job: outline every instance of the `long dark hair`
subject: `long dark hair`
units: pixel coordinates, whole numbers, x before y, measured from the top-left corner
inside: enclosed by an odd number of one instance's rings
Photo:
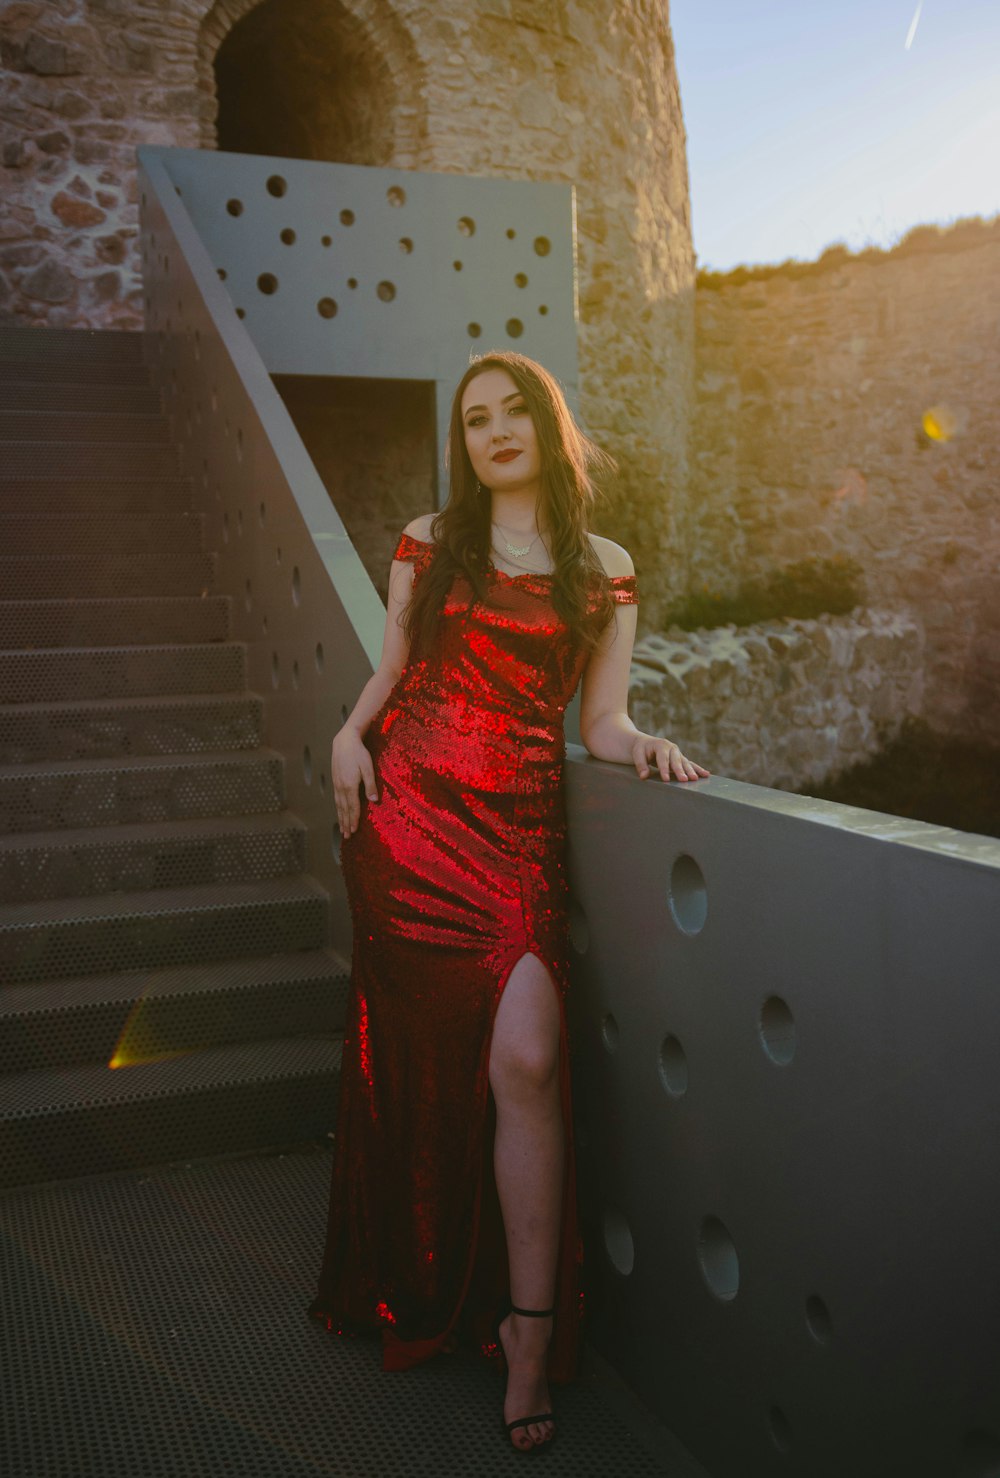
[[[452,404],[446,457],[450,478],[449,502],[432,522],[432,538],[438,547],[434,558],[415,590],[403,623],[413,645],[423,645],[433,634],[443,603],[456,575],[465,575],[479,603],[490,604],[485,581],[491,546],[491,501],[487,492],[481,492],[466,448],[461,403],[466,386],[479,375],[494,368],[507,372],[523,396],[536,433],[540,453],[542,493],[537,517],[549,534],[553,564],[552,602],[557,612],[577,638],[591,648],[614,611],[609,582],[588,536],[588,513],[595,497],[594,473],[613,471],[615,463],[582,433],[574,421],[558,382],[542,365],[514,351],[492,351],[471,361],[456,390]]]

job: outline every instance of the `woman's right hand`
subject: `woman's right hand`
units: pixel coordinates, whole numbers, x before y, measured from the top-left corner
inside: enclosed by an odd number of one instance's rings
[[[373,763],[369,752],[357,730],[346,726],[334,738],[331,751],[331,777],[340,831],[343,837],[349,837],[358,827],[361,811],[359,788],[363,785],[368,800],[373,802],[378,800]]]

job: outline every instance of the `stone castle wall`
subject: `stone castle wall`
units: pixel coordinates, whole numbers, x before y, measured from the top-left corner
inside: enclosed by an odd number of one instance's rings
[[[858,609],[849,615],[808,620],[769,621],[750,628],[725,627],[692,633],[676,627],[636,643],[630,685],[632,715],[639,727],[677,740],[686,754],[718,773],[749,783],[793,790],[820,783],[880,749],[897,734],[905,717],[923,712],[924,642],[922,626],[903,613]]]
[[[621,475],[596,524],[632,549],[643,584],[642,628],[655,631],[668,604],[693,586],[728,591],[742,579],[812,555],[845,554],[862,564],[869,607],[911,611],[926,635],[924,716],[939,729],[992,740],[1000,729],[1000,598],[996,573],[1000,520],[993,475],[1000,447],[995,338],[1000,309],[1000,226],[923,233],[891,253],[831,251],[817,264],[695,280],[680,98],[665,0],[411,0],[0,0],[0,188],[0,318],[11,323],[140,328],[134,149],[139,143],[266,150],[357,163],[574,182],[577,192],[582,416],[589,431],[620,461]],[[936,408],[953,433],[944,441],[925,434],[922,417]]]
[[[868,605],[913,611],[926,633],[925,719],[940,731],[997,741],[1000,720],[1000,619],[997,568],[1000,557],[1000,363],[996,357],[1000,311],[1000,221],[939,232],[923,227],[892,252],[829,253],[809,272],[734,273],[697,294],[697,402],[692,433],[685,536],[692,584],[727,592],[746,577],[814,556],[846,555],[863,567]],[[950,438],[934,439],[935,420]]]
[[[577,191],[580,324],[581,414],[590,432],[620,463],[621,475],[597,523],[634,549],[649,592],[645,615],[649,622],[684,583],[676,520],[685,474],[693,363],[693,258],[681,105],[665,0],[470,0],[155,0],[4,0],[0,12],[3,83],[2,184],[6,204],[0,253],[0,311],[8,321],[66,326],[140,327],[134,156],[135,145],[224,146],[258,151],[268,145],[260,118],[284,119],[269,152],[288,150],[351,162],[575,183]],[[225,115],[217,120],[216,62],[219,50]]]

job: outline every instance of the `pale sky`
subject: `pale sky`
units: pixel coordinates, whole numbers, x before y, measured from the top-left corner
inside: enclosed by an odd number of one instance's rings
[[[1000,213],[1000,0],[669,0],[685,126],[695,248],[699,266],[724,271],[737,265],[813,259],[837,240],[856,250],[868,245],[892,246],[911,226]]]

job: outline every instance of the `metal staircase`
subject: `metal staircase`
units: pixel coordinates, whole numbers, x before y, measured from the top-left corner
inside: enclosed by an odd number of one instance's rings
[[[143,362],[139,334],[5,329],[0,341],[0,1186],[315,1139],[333,1125],[346,974],[344,962],[328,948],[328,898],[304,872],[304,827],[284,809],[283,760],[262,745],[262,703],[245,688],[245,649],[229,639],[229,600],[211,594],[214,556],[203,548],[202,523]]]

